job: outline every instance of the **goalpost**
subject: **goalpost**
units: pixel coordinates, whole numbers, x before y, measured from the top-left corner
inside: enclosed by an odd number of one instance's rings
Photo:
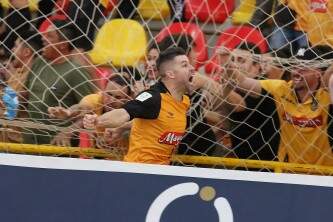
[[[327,86],[333,68],[330,48],[333,44],[331,27],[333,23],[333,4],[326,0],[283,1],[257,0],[128,0],[86,0],[14,1],[1,1],[2,11],[0,34],[2,44],[0,50],[1,69],[0,73],[1,83],[0,148],[1,152],[59,156],[77,156],[87,158],[101,158],[121,160],[127,149],[129,130],[124,130],[111,142],[103,135],[104,129],[93,131],[83,129],[80,122],[84,113],[96,112],[100,114],[110,108],[116,108],[157,80],[153,55],[167,45],[187,45],[197,72],[214,80],[223,89],[237,83],[226,77],[229,62],[233,61],[243,74],[255,79],[279,79],[291,83],[295,70],[302,71],[306,70],[321,73],[320,80],[314,78],[307,82],[301,75],[297,81],[303,82],[304,91],[313,93],[306,101],[297,101],[297,94],[293,95],[293,87],[279,89],[275,94],[264,87],[265,94],[253,99],[250,92],[237,88],[233,89],[241,102],[236,104],[230,94],[225,98],[208,91],[200,89],[193,94],[191,108],[188,114],[188,125],[185,136],[178,148],[178,154],[173,157],[175,164],[179,165],[297,173],[333,175],[333,155],[331,149],[331,111]],[[53,49],[53,55],[62,61],[61,65],[45,57],[45,46],[56,45]],[[61,119],[51,116],[49,107],[63,107]],[[54,40],[48,33],[54,31],[61,33],[61,39]],[[305,58],[304,54],[310,46],[314,49],[312,53],[315,57]],[[318,80],[318,87],[313,89],[311,83]],[[283,90],[292,92],[284,98]],[[289,106],[293,106],[294,113],[288,113]],[[110,78],[118,87],[108,84]],[[114,135],[119,132],[111,130],[109,136]],[[70,43],[68,48],[62,49],[62,45]],[[37,33],[41,34],[43,41],[39,39]],[[34,35],[27,36],[27,30]],[[296,101],[283,101],[292,98]],[[50,8],[45,8],[46,1]],[[170,43],[165,43],[167,37]]]

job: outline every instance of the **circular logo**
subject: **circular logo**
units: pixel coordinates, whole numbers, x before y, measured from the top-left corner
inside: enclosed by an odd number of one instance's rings
[[[158,196],[156,198],[151,205],[146,216],[146,222],[159,222],[164,211],[167,207],[169,205],[178,199],[178,198],[191,195],[196,195],[199,191],[199,197],[204,201],[210,201],[214,199],[216,195],[216,191],[213,187],[207,186],[204,187],[199,190],[199,185],[193,182],[189,182],[187,183],[183,183],[175,185],[165,190]],[[233,222],[233,214],[232,209],[227,199],[223,197],[219,197],[214,200],[214,206],[217,212],[218,217],[220,222]]]

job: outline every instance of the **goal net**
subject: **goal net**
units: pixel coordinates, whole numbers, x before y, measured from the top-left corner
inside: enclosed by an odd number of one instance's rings
[[[179,165],[250,170],[331,174],[333,166],[330,93],[329,87],[332,59],[333,31],[333,3],[327,0],[241,0],[56,0],[2,0],[0,29],[1,91],[1,152],[13,152],[60,156],[73,155],[121,160],[127,151],[130,132],[129,124],[117,128],[89,130],[83,128],[82,120],[85,114],[101,114],[120,107],[159,80],[156,63],[159,53],[167,48],[178,46],[184,48],[198,76],[206,82],[190,94],[191,106],[188,112],[186,133],[178,146],[177,153],[173,158],[175,164]]]

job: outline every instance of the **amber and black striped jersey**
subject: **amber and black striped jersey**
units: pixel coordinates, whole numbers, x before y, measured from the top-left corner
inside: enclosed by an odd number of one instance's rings
[[[182,138],[185,132],[186,124],[186,114],[190,104],[188,96],[184,95],[182,101],[175,100],[162,82],[158,82],[148,90],[142,92],[133,100],[125,104],[123,108],[129,113],[131,121],[133,118],[133,120],[130,138],[129,150],[124,160],[130,162],[135,162],[159,164],[169,164],[171,157]]]

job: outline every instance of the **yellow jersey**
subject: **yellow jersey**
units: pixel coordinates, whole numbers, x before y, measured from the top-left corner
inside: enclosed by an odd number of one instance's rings
[[[93,143],[92,147],[102,148],[112,150],[113,154],[114,154],[116,159],[118,160],[122,160],[128,148],[128,137],[123,137],[116,141],[111,143],[111,144],[105,142],[104,138],[104,134],[105,128],[97,128],[96,131],[96,135],[90,135],[96,140],[92,141]],[[79,104],[82,108],[91,110],[98,115],[102,115],[104,113],[104,109],[102,93],[98,93],[94,94],[91,94],[86,96],[81,100]]]
[[[130,137],[129,149],[127,154],[124,159],[125,161],[158,164],[170,164],[171,157],[182,138],[185,132],[186,126],[186,114],[190,104],[190,100],[188,96],[184,95],[182,101],[176,101],[169,92],[162,82],[158,82],[148,90],[142,92],[133,100],[124,105],[124,109],[129,113],[131,119],[133,119]]]
[[[329,94],[325,89],[319,89],[314,96],[303,103],[299,103],[296,95],[292,87],[292,82],[288,82],[281,80],[261,80],[260,82],[263,89],[270,93],[274,98],[279,117],[280,125],[280,137],[281,137],[278,154],[278,159],[281,161],[296,163],[326,165],[333,165],[333,159],[332,150],[329,143],[329,139],[327,131],[328,126],[330,99]]]
[[[308,38],[312,45],[329,45],[333,48],[333,1],[327,0],[279,0],[283,3],[287,5],[297,13],[296,18],[296,24],[295,29],[305,31],[307,34]]]

